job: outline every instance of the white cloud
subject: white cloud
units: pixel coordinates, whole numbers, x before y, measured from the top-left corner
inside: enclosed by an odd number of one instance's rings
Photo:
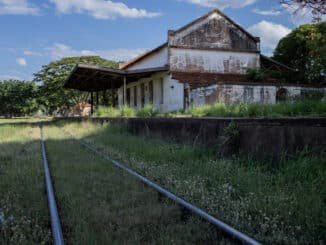
[[[55,43],[52,47],[47,48],[47,49],[50,53],[50,56],[54,59],[60,59],[66,57],[82,56],[86,56],[97,55],[95,52],[88,50],[75,50],[71,48],[71,47],[64,44],[59,43]]]
[[[252,4],[257,1],[255,0],[182,0],[184,1],[206,7],[214,8],[216,7],[221,9],[230,8],[241,8]]]
[[[21,66],[26,66],[27,64],[26,60],[23,58],[17,58],[16,60],[17,64],[19,64]]]
[[[0,15],[38,15],[39,13],[39,8],[35,7],[30,4],[29,4],[27,0],[0,0]]]
[[[287,12],[291,14],[291,18],[292,22],[296,25],[300,25],[308,23],[311,23],[313,20],[313,15],[311,9],[310,9],[306,7],[301,7],[299,3],[296,4],[288,5],[287,4],[283,4],[282,6]],[[322,21],[326,21],[326,15],[321,16],[321,18]]]
[[[47,50],[52,58],[55,59],[60,59],[65,57],[82,56],[100,56],[107,59],[117,61],[126,61],[131,59],[141,54],[147,50],[143,49],[124,49],[102,50],[76,50],[71,47],[61,43],[56,43],[51,47],[47,48]]]
[[[252,12],[260,15],[269,16],[279,16],[281,13],[281,11],[273,9],[267,10],[262,10],[255,8],[257,9],[253,9]]]
[[[274,49],[278,43],[280,39],[284,37],[291,32],[291,30],[283,25],[270,22],[264,20],[248,28],[248,31],[254,35],[260,37],[261,39],[261,46],[264,48]]]
[[[58,12],[63,14],[74,13],[85,13],[92,16],[97,19],[115,19],[116,17],[135,18],[155,17],[161,14],[157,12],[148,12],[147,10],[127,7],[127,5],[121,2],[115,2],[108,0],[49,0],[55,5]]]
[[[24,50],[23,53],[24,55],[29,56],[41,56],[43,55],[39,52],[32,51],[27,49],[28,50]]]

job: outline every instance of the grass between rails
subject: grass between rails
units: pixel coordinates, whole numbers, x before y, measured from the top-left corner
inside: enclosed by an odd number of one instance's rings
[[[315,244],[326,240],[325,227],[326,214],[325,210],[326,196],[326,152],[316,156],[302,152],[295,159],[283,161],[278,168],[274,169],[263,163],[256,163],[242,159],[227,160],[223,159],[217,159],[215,155],[207,151],[196,149],[185,145],[169,144],[158,140],[134,136],[127,133],[124,128],[109,125],[103,126],[86,123],[76,123],[63,126],[77,136],[86,140],[96,145],[102,150],[114,158],[119,159],[146,176],[208,211],[212,214],[240,230],[265,243],[273,244],[278,243]]]
[[[68,244],[199,244],[228,243],[222,237],[218,237],[214,228],[194,217],[184,220],[180,218],[182,214],[178,206],[165,199],[161,200],[156,192],[140,183],[139,181],[117,169],[109,162],[90,152],[75,141],[69,138],[66,133],[54,126],[46,126],[44,129],[49,163],[52,173],[65,236]]]
[[[4,120],[5,124],[0,126],[0,244],[50,244],[52,243],[46,196],[44,186],[44,178],[40,152],[40,132],[38,127],[33,127],[24,125],[6,124],[9,122]]]
[[[96,112],[96,116],[117,117],[131,117],[135,116],[142,117],[171,117],[182,116],[205,117],[269,117],[273,118],[278,117],[287,117],[310,116],[326,117],[326,101],[302,100],[297,100],[297,101],[277,103],[268,105],[264,104],[230,104],[218,103],[211,105],[205,105],[191,108],[187,111],[161,114],[154,110],[151,105],[147,105],[141,110],[137,111],[129,107],[124,107],[120,109],[109,107],[100,107]]]

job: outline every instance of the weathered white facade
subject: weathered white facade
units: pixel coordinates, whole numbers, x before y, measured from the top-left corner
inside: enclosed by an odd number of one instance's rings
[[[125,70],[133,70],[151,68],[156,67],[160,67],[167,66],[168,64],[168,47],[165,46],[160,48],[155,52],[150,53],[147,57],[138,61],[138,60],[135,62],[129,65]]]
[[[128,72],[163,67],[167,68],[167,72],[158,72],[149,76],[127,84],[118,89],[119,105],[127,104],[138,109],[149,103],[162,112],[175,111],[197,105],[212,104],[217,102],[236,103],[246,102],[251,103],[275,103],[279,95],[299,96],[308,89],[295,86],[286,86],[269,84],[241,83],[234,80],[245,75],[248,68],[257,69],[261,68],[260,39],[253,36],[218,10],[215,10],[176,31],[168,31],[168,42],[153,50],[123,65],[121,69]]]
[[[163,112],[176,111],[182,109],[184,105],[184,85],[171,78],[169,72],[159,72],[147,78],[143,78],[126,86],[126,103],[130,106],[136,109],[141,109],[146,104],[152,104],[155,109]],[[163,67],[168,66],[168,49],[167,45],[162,45],[162,46],[146,55],[144,59],[133,61],[124,69],[127,71],[133,71],[141,69],[148,69],[158,67]],[[118,97],[119,105],[122,106],[124,94],[123,87],[118,89]]]
[[[241,53],[226,51],[194,50],[196,49],[183,49],[171,48],[170,65],[171,70],[181,72],[185,71],[190,72],[197,72],[220,73],[231,73],[246,74],[246,68],[259,68],[259,55],[252,53]]]
[[[228,104],[247,103],[272,104],[277,102],[275,101],[282,99],[277,97],[282,96],[279,92],[286,93],[282,95],[290,98],[301,97],[307,94],[318,93],[322,93],[326,95],[326,88],[311,88],[296,86],[291,86],[287,85],[283,86],[269,85],[251,85],[229,84],[228,85],[222,84],[209,85],[210,86],[191,89],[190,96],[191,100],[190,102],[191,106],[198,106],[206,104],[213,104],[217,102],[220,102]]]
[[[126,86],[126,97],[127,105],[136,109],[140,109],[146,104],[152,104],[154,108],[162,112],[176,111],[182,109],[184,104],[183,100],[184,96],[184,85],[175,80],[171,79],[170,75],[167,73],[158,73],[148,78],[143,78],[136,82],[131,83]],[[123,88],[121,87],[118,91],[118,97],[119,105],[123,107]]]

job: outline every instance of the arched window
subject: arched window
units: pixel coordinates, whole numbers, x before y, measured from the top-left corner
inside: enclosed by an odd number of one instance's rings
[[[283,88],[280,88],[276,93],[276,101],[279,102],[286,101],[288,93],[287,89]]]

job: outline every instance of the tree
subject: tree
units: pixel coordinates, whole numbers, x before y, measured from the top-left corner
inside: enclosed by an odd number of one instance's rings
[[[274,59],[298,70],[296,76],[291,77],[299,82],[316,83],[325,79],[326,69],[326,22],[316,24],[309,24],[303,25],[295,29],[289,34],[287,36],[280,40],[274,52]]]
[[[56,110],[64,108],[68,108],[81,102],[87,101],[88,94],[79,91],[68,89],[63,88],[64,83],[69,75],[73,68],[77,63],[95,65],[104,66],[113,68],[117,68],[118,64],[117,62],[107,60],[97,56],[84,56],[80,57],[70,57],[61,59],[61,60],[52,62],[47,65],[42,66],[42,69],[38,73],[34,74],[35,77],[34,81],[40,84],[40,102],[45,108],[50,115]]]
[[[326,7],[325,0],[281,0],[280,3],[289,6],[294,6],[298,10],[306,8],[311,9],[314,19],[315,22],[317,22],[321,21],[321,16],[326,14]]]
[[[37,87],[35,83],[31,82],[12,80],[9,80],[0,82],[0,115],[6,117],[21,116],[30,115],[34,113],[38,110],[38,105],[37,100],[38,94]]]

